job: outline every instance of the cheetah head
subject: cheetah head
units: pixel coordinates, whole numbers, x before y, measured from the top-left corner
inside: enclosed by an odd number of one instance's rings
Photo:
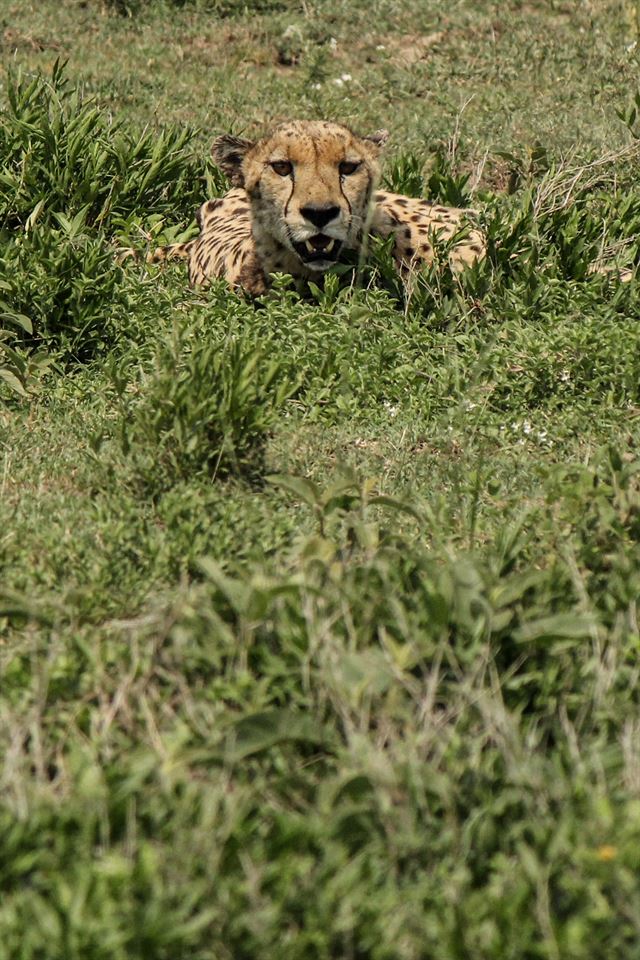
[[[386,130],[361,138],[341,124],[316,121],[294,121],[282,124],[264,138],[254,142],[226,135],[215,140],[212,152],[214,160],[236,185],[245,187],[251,205],[253,230],[258,248],[283,247],[293,253],[307,269],[325,271],[336,262],[343,248],[356,248],[360,243],[371,196],[379,174],[378,155],[388,136]]]

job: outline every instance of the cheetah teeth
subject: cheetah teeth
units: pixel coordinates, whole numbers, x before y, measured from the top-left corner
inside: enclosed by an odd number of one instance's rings
[[[335,239],[331,239],[325,246],[321,247],[314,246],[309,240],[305,241],[305,245],[307,249],[310,253],[327,253],[331,252],[335,244]]]

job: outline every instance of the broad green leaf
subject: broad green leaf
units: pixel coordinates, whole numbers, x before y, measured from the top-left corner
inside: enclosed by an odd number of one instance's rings
[[[396,512],[404,513],[418,521],[421,522],[423,519],[418,510],[406,502],[384,495],[378,495],[369,499],[368,503],[374,505],[379,505]]]
[[[23,397],[27,397],[27,393],[23,385],[16,375],[9,370],[5,369],[4,370],[0,364],[0,378],[15,392]]]
[[[0,320],[11,323],[22,328],[26,333],[33,334],[33,329],[32,322],[30,318],[24,314],[11,310],[6,309],[8,305],[4,304],[4,310],[0,306]]]
[[[522,642],[541,639],[568,638],[578,638],[591,636],[597,627],[597,623],[593,617],[582,614],[572,613],[560,613],[555,615],[542,618],[524,623],[513,632],[514,639]]]
[[[289,741],[302,741],[318,745],[323,744],[325,737],[324,732],[311,715],[298,713],[285,709],[272,709],[246,716],[236,722],[228,735],[226,753],[227,758],[231,761],[237,761],[254,754],[259,753],[281,743]]]
[[[293,494],[309,506],[312,507],[319,505],[321,498],[321,492],[319,488],[313,481],[297,476],[281,474],[275,474],[266,477],[267,482],[288,492]]]

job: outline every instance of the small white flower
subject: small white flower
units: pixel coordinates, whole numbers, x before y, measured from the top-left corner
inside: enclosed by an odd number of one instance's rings
[[[341,78],[335,78],[333,82],[337,85],[340,86],[342,86],[344,82]]]
[[[338,46],[338,42],[336,38],[335,37],[331,37],[329,41],[329,46],[332,52],[336,52]]]
[[[386,46],[383,44],[378,44],[375,49],[379,51],[381,51],[386,49]]]
[[[340,79],[344,82],[350,82],[352,79],[352,75],[348,73],[343,73]]]
[[[527,435],[531,434],[532,430],[531,424],[527,421],[524,421],[522,426],[523,432],[526,436]]]
[[[560,372],[559,379],[563,382],[567,382],[571,379],[569,371],[565,369]]]
[[[311,88],[315,90],[319,90],[322,89],[322,84],[318,82],[311,84]]]

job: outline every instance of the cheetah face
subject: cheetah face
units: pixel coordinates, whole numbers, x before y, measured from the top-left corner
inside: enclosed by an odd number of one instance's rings
[[[236,185],[244,186],[250,201],[253,231],[258,251],[288,250],[308,269],[323,272],[335,263],[343,249],[358,247],[367,216],[371,195],[379,175],[378,154],[387,137],[386,130],[362,139],[340,124],[314,121],[293,121],[277,127],[274,132],[255,143],[227,136],[219,137],[212,146],[214,159]]]

